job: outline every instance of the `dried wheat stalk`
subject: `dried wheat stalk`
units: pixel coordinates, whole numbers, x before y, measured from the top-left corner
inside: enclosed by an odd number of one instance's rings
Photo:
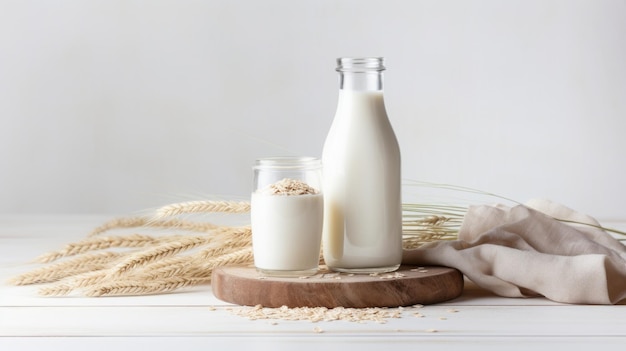
[[[103,269],[113,262],[114,262],[124,255],[123,253],[109,252],[100,252],[98,253],[90,253],[82,255],[66,261],[57,263],[52,265],[39,268],[13,278],[8,282],[15,285],[26,285],[53,282],[69,276],[73,276],[87,272]]]
[[[145,217],[126,217],[122,218],[116,218],[112,220],[106,222],[99,226],[95,228],[87,235],[88,237],[95,236],[114,229],[131,228],[135,228],[143,226],[148,223],[149,219]]]
[[[102,269],[76,275],[74,276],[67,277],[53,284],[43,288],[38,291],[39,295],[44,296],[62,296],[67,295],[79,289],[97,285],[105,281],[110,279],[110,275],[106,269]]]
[[[191,201],[187,202],[179,203],[162,207],[156,210],[154,218],[159,219],[183,214],[198,213],[214,213],[218,212],[227,213],[248,213],[250,210],[250,206],[249,202],[241,201],[240,202],[234,201]]]
[[[69,294],[76,289],[76,287],[68,284],[56,284],[44,287],[38,290],[38,294],[41,296],[65,296]]]
[[[214,257],[205,262],[206,261],[202,261],[200,265],[199,264],[195,270],[195,274],[210,274],[214,268],[226,265],[233,264],[238,264],[251,263],[253,260],[253,252],[252,247],[246,247],[236,251],[226,254]]]
[[[225,227],[220,231],[215,231],[213,235],[209,238],[209,242],[207,244],[200,252],[202,258],[205,259],[216,256],[234,249],[252,245],[252,234],[250,226],[245,226],[241,227]]]
[[[106,249],[116,247],[124,248],[135,247],[143,247],[160,241],[157,238],[150,236],[138,234],[131,234],[133,235],[119,236],[90,237],[79,242],[66,245],[64,249],[57,251],[44,254],[36,258],[36,261],[42,263],[46,263],[54,261],[63,257],[71,256],[91,251]]]
[[[154,281],[137,281],[133,280],[127,281],[120,281],[99,285],[91,288],[86,291],[84,295],[92,297],[107,296],[122,295],[126,296],[137,295],[144,295],[168,292],[182,288],[210,281],[210,278],[178,277],[171,277]]]
[[[252,262],[251,243],[251,231],[249,226],[243,227],[223,227],[213,230],[210,235],[183,236],[177,235],[158,238],[152,246],[140,251],[113,254],[118,258],[113,264],[107,267],[99,266],[90,272],[59,276],[56,284],[40,289],[39,293],[44,296],[58,296],[67,295],[78,289],[85,289],[86,296],[99,296],[119,294],[144,294],[168,291],[175,288],[203,282],[210,279],[213,268],[221,264],[236,263],[248,263]],[[36,271],[51,274],[50,270],[55,271],[55,266],[72,263],[63,262],[56,265],[41,268]],[[189,255],[179,254],[196,247],[204,247],[199,251]],[[93,252],[71,259],[75,261],[85,260],[87,255],[94,256]],[[174,278],[188,278],[182,286],[179,280],[176,284],[172,284]],[[33,279],[27,280],[22,279],[23,284],[38,283]],[[113,255],[110,253],[100,253],[104,256]]]
[[[450,205],[416,204],[403,204],[403,247],[407,249],[415,248],[432,241],[449,240],[457,239],[457,235],[467,209],[466,207]]]
[[[190,273],[190,272],[199,270],[209,277],[216,266],[213,262],[220,259],[221,265],[229,263],[252,263],[251,250],[251,237],[242,236],[236,239],[224,241],[220,243],[214,243],[194,254],[186,256],[177,256],[162,260],[156,261],[144,267],[142,272],[146,277],[153,278],[163,278],[175,275],[185,275],[190,274],[198,277],[197,273]]]
[[[118,264],[113,269],[112,273],[116,275],[121,275],[137,267],[163,258],[172,256],[184,251],[192,249],[201,245],[207,242],[207,238],[204,236],[190,236],[186,237],[178,237],[173,240],[134,254]]]
[[[156,219],[152,217],[128,217],[124,218],[117,218],[109,221],[98,227],[88,234],[88,236],[95,236],[111,230],[133,228],[146,227],[162,229],[176,229],[181,231],[206,232],[219,227],[216,225],[211,223],[188,221],[176,218],[160,219]]]

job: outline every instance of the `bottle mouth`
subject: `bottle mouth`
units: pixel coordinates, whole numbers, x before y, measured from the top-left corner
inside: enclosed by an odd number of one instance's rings
[[[376,57],[354,58],[337,58],[337,66],[336,70],[339,72],[379,72],[385,70],[384,61],[384,57]]]
[[[314,157],[303,156],[297,157],[286,156],[284,157],[279,156],[277,157],[271,157],[259,159],[255,160],[255,165],[254,163],[253,169],[264,168],[281,169],[285,169],[285,170],[298,168],[301,169],[315,169],[321,167],[321,159]]]

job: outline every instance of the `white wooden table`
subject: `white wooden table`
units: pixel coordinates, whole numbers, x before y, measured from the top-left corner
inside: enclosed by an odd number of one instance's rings
[[[600,348],[604,350],[623,350],[626,346],[626,304],[611,306],[587,306],[558,304],[542,298],[524,299],[510,299],[497,297],[468,283],[462,296],[452,301],[424,307],[420,311],[425,317],[417,318],[407,311],[402,318],[389,320],[384,324],[369,322],[362,324],[343,321],[313,323],[308,321],[284,321],[250,320],[233,314],[230,308],[240,308],[215,299],[209,285],[199,286],[181,292],[154,296],[91,298],[73,297],[51,298],[38,297],[34,286],[16,287],[5,284],[9,277],[36,267],[27,262],[42,253],[60,248],[63,244],[81,239],[92,229],[112,217],[94,216],[0,216],[0,350],[146,350],[150,349],[205,350],[222,350],[242,346],[252,349],[293,350],[348,349],[352,350],[409,349],[434,350],[527,350],[538,347],[544,348],[567,347],[571,349]],[[610,224],[624,230],[626,222]]]

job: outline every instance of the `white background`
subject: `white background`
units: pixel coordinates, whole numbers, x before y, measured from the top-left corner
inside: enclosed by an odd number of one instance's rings
[[[602,219],[626,219],[626,158],[626,1],[431,1],[157,0],[48,0],[0,0],[0,213],[127,213],[179,201],[211,197],[246,198],[251,188],[251,164],[255,158],[287,154],[319,156],[336,107],[337,91],[336,56],[386,56],[385,94],[388,112],[401,146],[404,179],[446,183],[482,189],[522,201],[535,197],[546,197]]]

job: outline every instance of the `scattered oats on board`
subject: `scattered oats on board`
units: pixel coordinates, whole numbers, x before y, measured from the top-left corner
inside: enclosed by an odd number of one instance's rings
[[[382,279],[392,279],[406,277],[404,274],[397,272],[393,273],[391,273],[383,275],[378,278]]]
[[[328,273],[323,275],[323,278],[328,279],[341,279],[339,273],[332,273],[328,274]]]

